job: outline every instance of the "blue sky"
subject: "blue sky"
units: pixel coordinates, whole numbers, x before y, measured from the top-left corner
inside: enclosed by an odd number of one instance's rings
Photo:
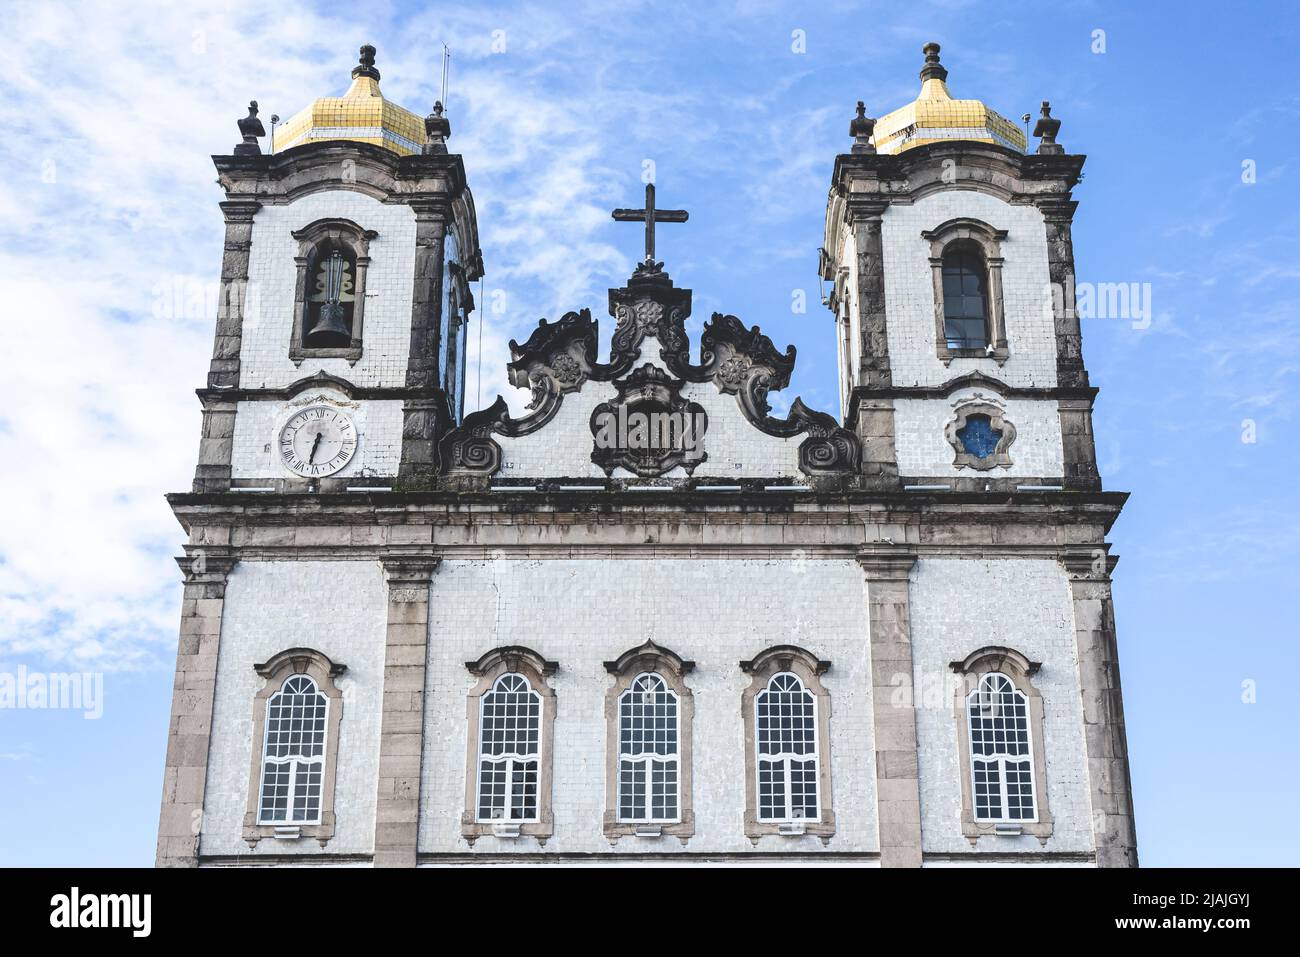
[[[161,493],[188,488],[198,441],[198,401],[211,347],[213,310],[170,291],[215,291],[223,232],[210,154],[230,151],[248,99],[287,118],[315,97],[341,93],[361,42],[377,45],[385,95],[423,115],[438,95],[441,42],[453,48],[448,116],[476,198],[490,295],[499,290],[506,308],[483,327],[483,404],[504,391],[505,341],[583,305],[602,317],[606,287],[622,283],[639,253],[640,231],[610,221],[609,208],[640,204],[642,161],[656,162],[660,205],[688,207],[690,223],[661,229],[658,250],[677,282],[695,289],[695,328],[714,309],[735,314],[800,352],[791,389],[815,407],[836,408],[831,317],[817,305],[816,261],[831,170],[858,98],[878,117],[915,97],[923,41],[939,40],[954,96],[980,98],[1013,119],[1051,99],[1067,150],[1089,154],[1073,236],[1080,281],[1151,283],[1154,319],[1146,330],[1113,318],[1084,321],[1085,359],[1100,394],[1094,427],[1105,486],[1134,493],[1112,536],[1121,560],[1115,586],[1141,857],[1146,865],[1296,864],[1297,831],[1277,824],[1297,807],[1300,749],[1288,682],[1300,669],[1292,595],[1300,561],[1300,513],[1286,480],[1297,471],[1297,390],[1300,386],[1300,202],[1300,97],[1293,78],[1300,18],[1293,3],[824,3],[654,4],[372,4],[337,7],[230,2],[195,5],[14,3],[0,42],[10,93],[0,101],[5,176],[0,177],[0,287],[8,310],[0,362],[0,669],[103,672],[104,716],[92,722],[71,711],[0,711],[0,864],[151,864],[181,589],[173,560],[182,538]],[[808,313],[791,313],[792,292],[807,291]],[[475,405],[477,356],[470,353],[469,406]]]

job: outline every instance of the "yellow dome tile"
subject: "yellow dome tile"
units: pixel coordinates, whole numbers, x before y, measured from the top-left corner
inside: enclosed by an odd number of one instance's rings
[[[977,100],[954,100],[946,84],[947,70],[940,64],[938,43],[927,43],[923,49],[927,59],[921,72],[922,88],[916,100],[887,114],[875,122],[873,142],[879,152],[893,154],[930,143],[957,140],[994,143],[1023,152],[1026,148],[1026,138],[1023,129]]]
[[[359,65],[352,70],[352,84],[342,97],[322,97],[277,127],[274,146],[276,153],[309,143],[333,141],[352,141],[381,146],[401,155],[419,154],[427,141],[423,118],[384,98],[379,87],[380,74],[376,67],[374,46],[362,46]]]

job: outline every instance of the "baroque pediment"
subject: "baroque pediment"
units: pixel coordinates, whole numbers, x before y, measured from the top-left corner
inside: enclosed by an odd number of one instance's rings
[[[698,443],[715,440],[721,429],[754,429],[777,440],[805,437],[797,450],[797,468],[806,478],[849,477],[860,469],[861,451],[858,439],[828,414],[812,410],[797,397],[784,418],[772,417],[769,395],[788,386],[796,362],[795,346],[781,350],[756,326],[748,326],[736,316],[716,313],[704,323],[696,362],[692,362],[685,324],[691,312],[691,290],[676,288],[660,263],[641,263],[626,286],[609,290],[609,312],[616,322],[607,361],[598,361],[599,326],[588,308],[570,312],[554,323],[543,319],[524,343],[510,342],[509,382],[531,394],[524,415],[513,417],[504,398],[468,416],[440,442],[441,470],[451,487],[477,486],[507,467],[501,441],[528,436],[553,424],[567,401],[583,401],[594,389],[598,392],[576,412],[588,419],[580,439],[570,427],[557,430],[555,441],[587,443],[588,460],[609,475],[620,469],[639,478],[659,477],[682,467],[689,476],[708,454]],[[699,403],[709,393],[734,398],[735,419],[712,422]],[[747,477],[762,476],[764,466],[756,463],[752,472],[743,460],[730,466]],[[652,422],[652,437],[661,444],[645,446],[643,418]],[[610,422],[618,424],[618,442],[611,444]],[[661,443],[666,436],[681,447]]]

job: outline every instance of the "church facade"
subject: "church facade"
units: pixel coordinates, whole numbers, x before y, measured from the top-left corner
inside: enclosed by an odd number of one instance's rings
[[[483,262],[467,174],[439,105],[423,119],[382,98],[373,48],[365,46],[345,96],[321,99],[275,130],[270,153],[253,103],[233,154],[213,157],[226,198],[222,288],[193,489],[168,498],[185,532],[184,594],[157,853],[159,866],[302,865],[406,866],[503,862],[792,861],[914,867],[1001,864],[1135,866],[1137,861],[1106,537],[1127,495],[1101,489],[1092,434],[1093,387],[1082,362],[1070,231],[1083,156],[1064,152],[1046,102],[1029,152],[1024,131],[978,101],[952,99],[937,44],[927,44],[918,99],[876,120],[859,103],[848,152],[834,158],[820,265],[839,355],[840,407],[833,413],[783,398],[797,357],[739,317],[714,313],[695,344],[685,330],[693,299],[655,258],[655,224],[687,219],[655,201],[614,215],[646,224],[645,259],[607,301],[613,339],[601,351],[597,317],[582,305],[510,346],[509,380],[530,398],[518,416],[502,400],[465,412],[465,338]]]

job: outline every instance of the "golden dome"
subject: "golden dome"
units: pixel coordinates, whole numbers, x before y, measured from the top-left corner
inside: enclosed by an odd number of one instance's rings
[[[874,127],[874,143],[878,152],[892,154],[930,143],[954,140],[993,143],[1022,152],[1026,150],[1026,135],[1020,127],[977,100],[954,100],[946,85],[947,71],[939,61],[939,43],[929,43],[923,47],[927,60],[920,74],[922,82],[920,94],[916,100],[878,119]]]
[[[345,140],[382,146],[400,155],[419,154],[427,140],[423,119],[383,97],[379,87],[380,73],[375,67],[375,47],[368,45],[361,47],[360,64],[352,70],[352,85],[342,97],[326,97],[318,99],[275,130],[275,153],[308,143]]]

